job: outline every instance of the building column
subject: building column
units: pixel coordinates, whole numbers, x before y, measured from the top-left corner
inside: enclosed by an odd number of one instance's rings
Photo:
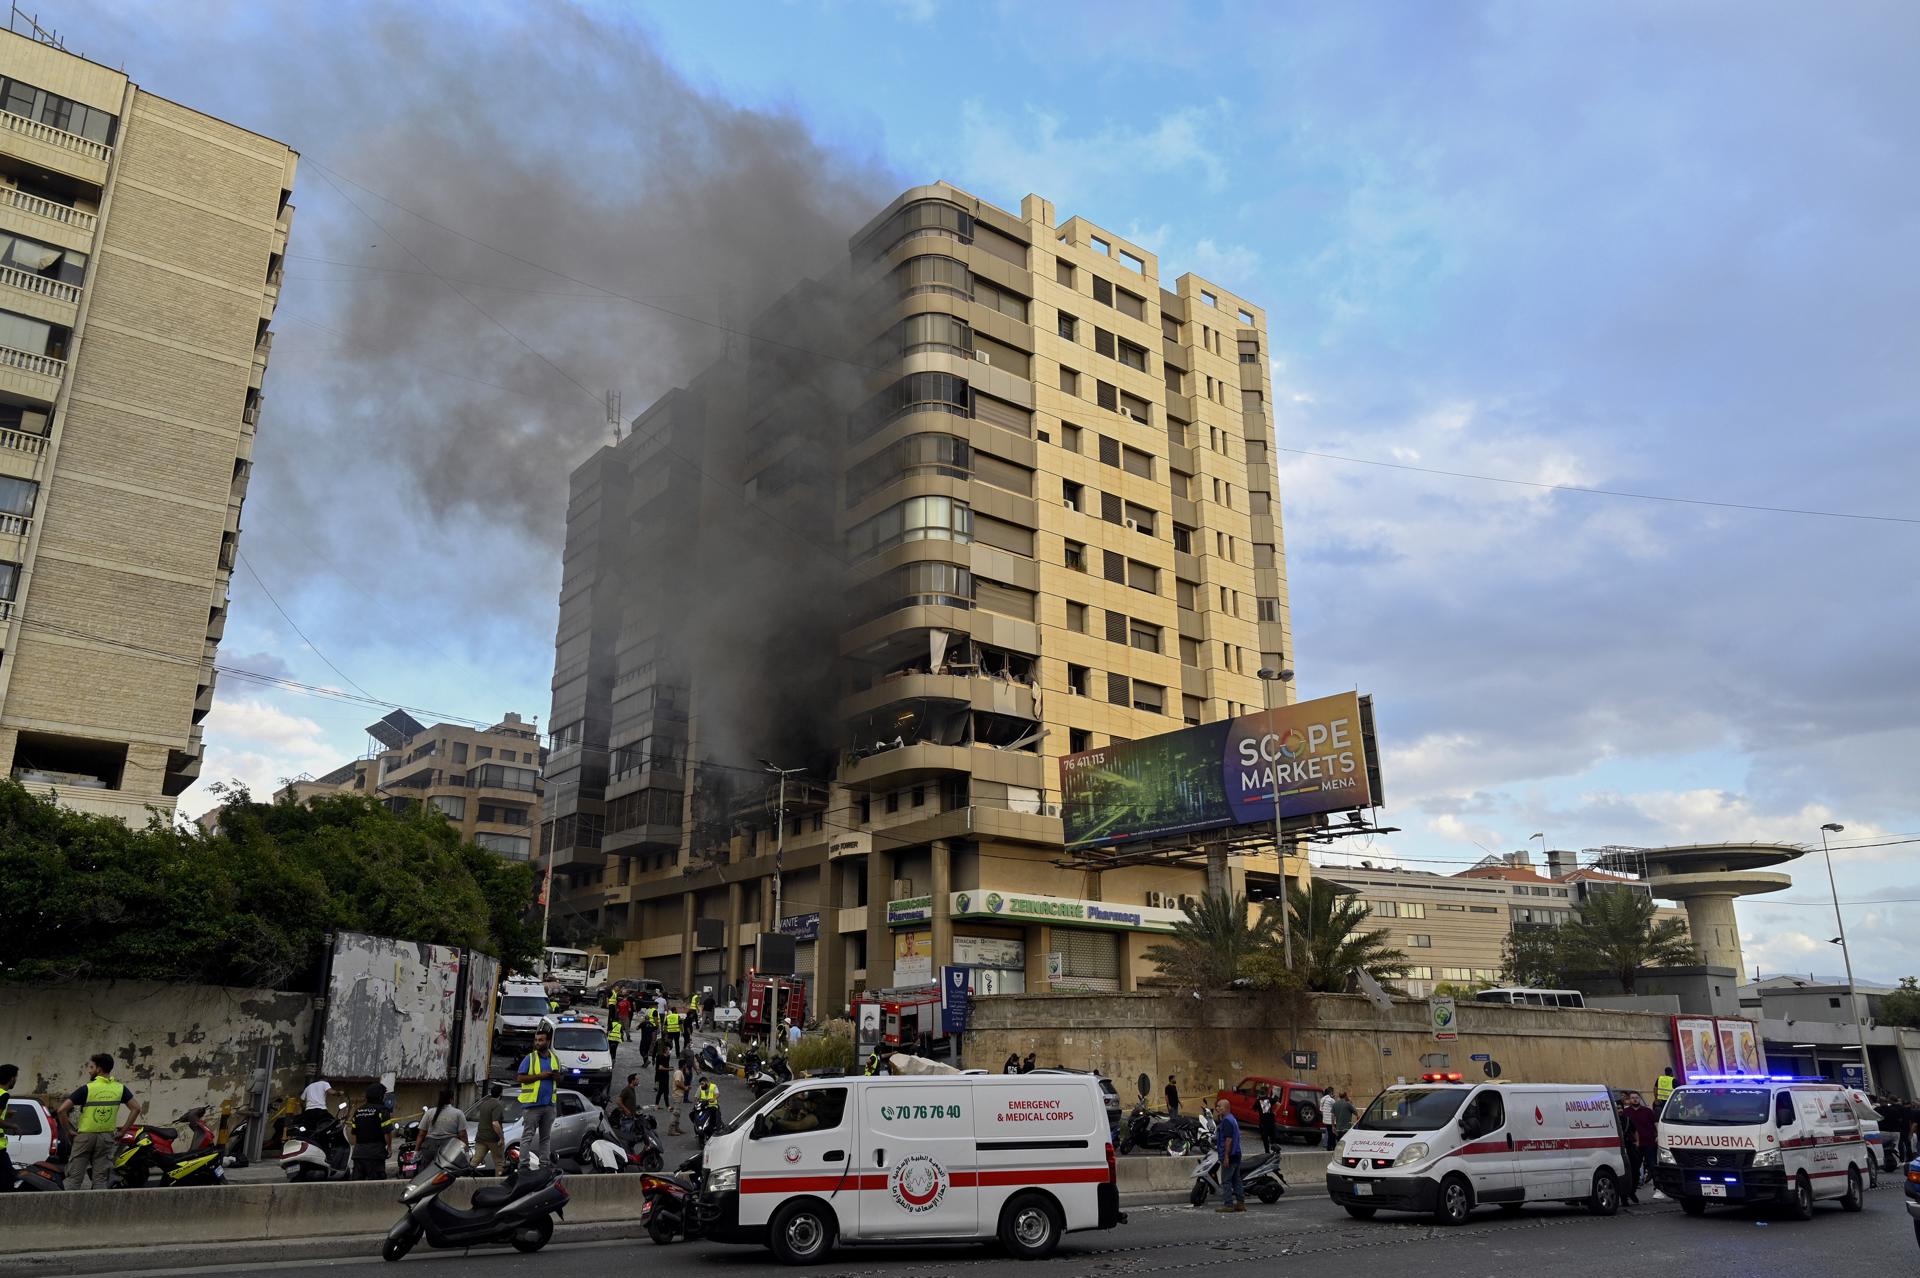
[[[1223,845],[1216,845],[1208,849],[1206,867],[1206,889],[1209,894],[1226,894],[1230,891],[1231,883],[1228,853]]]
[[[932,904],[931,913],[932,973],[935,982],[941,980],[941,966],[953,963],[953,923],[951,915],[951,845],[949,840],[941,839],[933,842],[930,847]]]
[[[892,889],[892,864],[891,855],[876,848],[867,857],[868,913],[867,936],[867,989],[871,992],[892,986],[894,960],[893,941],[887,918],[887,905]]]
[[[740,985],[740,942],[742,893],[740,882],[728,883],[727,890],[726,946],[724,973],[725,984],[735,986]]]
[[[811,1000],[825,1014],[828,1008],[836,1015],[847,1001],[848,981],[845,960],[845,942],[838,929],[838,915],[846,868],[843,864],[829,860],[821,866],[822,899],[819,906],[820,924],[815,943],[816,965],[816,987]]]
[[[694,990],[694,958],[696,943],[695,911],[696,895],[690,888],[682,893],[682,933],[683,943],[680,958],[680,973],[679,992],[683,998]]]

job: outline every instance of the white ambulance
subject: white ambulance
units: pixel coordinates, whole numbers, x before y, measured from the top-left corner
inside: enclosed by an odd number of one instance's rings
[[[999,1241],[1016,1257],[1035,1260],[1051,1253],[1064,1233],[1124,1224],[1105,1104],[1095,1076],[1069,1074],[839,1077],[797,1080],[758,1099],[708,1141],[699,1213],[707,1237],[724,1242],[764,1244],[790,1265],[817,1261],[840,1245]]]
[[[1425,1075],[1420,1083],[1396,1085],[1381,1092],[1336,1147],[1327,1168],[1328,1195],[1354,1218],[1369,1219],[1380,1209],[1432,1214],[1440,1224],[1459,1225],[1477,1205],[1494,1204],[1515,1212],[1526,1202],[1549,1201],[1584,1205],[1597,1215],[1614,1215],[1619,1209],[1628,1165],[1608,1087],[1600,1084],[1468,1083],[1457,1073]]]
[[[1811,1218],[1816,1199],[1835,1198],[1846,1212],[1862,1211],[1870,1152],[1845,1087],[1823,1081],[1773,1077],[1711,1075],[1692,1079],[1673,1093],[1659,1115],[1656,1186],[1696,1217],[1713,1204],[1781,1203],[1798,1219]]]

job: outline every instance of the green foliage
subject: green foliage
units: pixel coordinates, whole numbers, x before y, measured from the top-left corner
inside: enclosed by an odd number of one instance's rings
[[[1504,945],[1504,976],[1522,986],[1575,989],[1579,975],[1600,973],[1619,981],[1623,994],[1634,994],[1638,974],[1647,969],[1698,964],[1699,954],[1680,920],[1656,918],[1656,904],[1648,894],[1624,889],[1593,891],[1574,920],[1558,927],[1516,927]]]
[[[1222,989],[1244,974],[1244,964],[1276,942],[1278,919],[1263,913],[1254,917],[1245,896],[1210,892],[1186,909],[1186,917],[1175,924],[1172,941],[1151,946],[1143,956],[1158,966],[1163,977],[1180,986],[1198,989]]]
[[[1307,991],[1345,993],[1354,990],[1358,973],[1364,971],[1387,986],[1406,976],[1406,955],[1388,946],[1386,929],[1366,929],[1371,916],[1367,906],[1356,894],[1340,891],[1327,881],[1316,878],[1307,888],[1292,887],[1288,894],[1295,968]]]
[[[1876,1019],[1877,1024],[1920,1028],[1920,981],[1909,975],[1900,979],[1899,988],[1881,998]]]
[[[789,1055],[789,1065],[795,1073],[833,1069],[852,1072],[856,1058],[853,1038],[843,1035],[822,1033],[805,1035],[793,1047]]]
[[[525,917],[533,894],[532,868],[465,843],[438,812],[416,809],[400,815],[357,795],[322,797],[303,805],[254,803],[244,791],[234,791],[221,811],[220,833],[168,828],[157,821],[138,831],[115,820],[65,810],[9,781],[0,781],[0,875],[9,905],[0,931],[0,981],[94,978],[155,979],[266,987],[310,980],[328,928],[479,949],[524,969],[538,953],[538,931]]]

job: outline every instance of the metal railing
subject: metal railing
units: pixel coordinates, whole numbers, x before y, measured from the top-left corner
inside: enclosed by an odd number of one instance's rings
[[[0,449],[7,449],[29,455],[39,455],[44,452],[47,441],[45,436],[6,428],[0,428]]]
[[[65,361],[41,354],[36,354],[0,345],[0,366],[10,367],[35,374],[57,378],[63,377],[66,366]]]
[[[111,147],[101,143],[10,112],[0,111],[0,125],[37,141],[70,151],[101,163],[106,163],[111,155]]]
[[[97,225],[96,214],[54,202],[11,187],[0,186],[0,201],[25,212],[68,225],[91,234]]]
[[[0,283],[33,294],[68,303],[77,304],[81,295],[81,289],[77,286],[20,270],[10,266],[0,265]]]
[[[0,600],[0,623],[4,623],[11,620],[15,604],[13,600]]]
[[[27,535],[32,522],[30,517],[7,513],[0,513],[0,536],[23,537]]]

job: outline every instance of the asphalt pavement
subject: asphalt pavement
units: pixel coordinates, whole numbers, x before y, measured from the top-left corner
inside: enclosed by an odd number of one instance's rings
[[[1750,1278],[1755,1274],[1905,1273],[1920,1267],[1920,1253],[1897,1186],[1884,1183],[1856,1216],[1823,1201],[1812,1221],[1802,1223],[1739,1212],[1687,1218],[1671,1203],[1642,1204],[1612,1218],[1594,1218],[1578,1208],[1528,1207],[1514,1214],[1484,1208],[1458,1229],[1384,1215],[1366,1223],[1351,1220],[1316,1187],[1294,1190],[1272,1207],[1254,1203],[1244,1214],[1220,1215],[1209,1207],[1157,1206],[1130,1209],[1130,1223],[1111,1231],[1069,1235],[1046,1268],[1099,1278],[1205,1270],[1224,1278],[1353,1278],[1430,1278],[1437,1272],[1494,1278],[1618,1278],[1624,1274],[1683,1274],[1687,1278]],[[644,1263],[650,1278],[698,1278],[724,1272],[775,1274],[788,1272],[764,1249],[696,1243],[659,1247],[641,1238],[615,1242],[555,1243],[532,1257],[497,1248],[460,1252],[415,1252],[402,1266],[477,1275],[483,1278],[602,1278]],[[1011,1263],[994,1247],[843,1249],[817,1269],[836,1277],[909,1271],[915,1274],[979,1273]],[[302,1262],[290,1243],[274,1270],[320,1271],[343,1278],[390,1276],[397,1270],[376,1257]],[[259,1272],[253,1265],[126,1271],[149,1275],[203,1275]]]

